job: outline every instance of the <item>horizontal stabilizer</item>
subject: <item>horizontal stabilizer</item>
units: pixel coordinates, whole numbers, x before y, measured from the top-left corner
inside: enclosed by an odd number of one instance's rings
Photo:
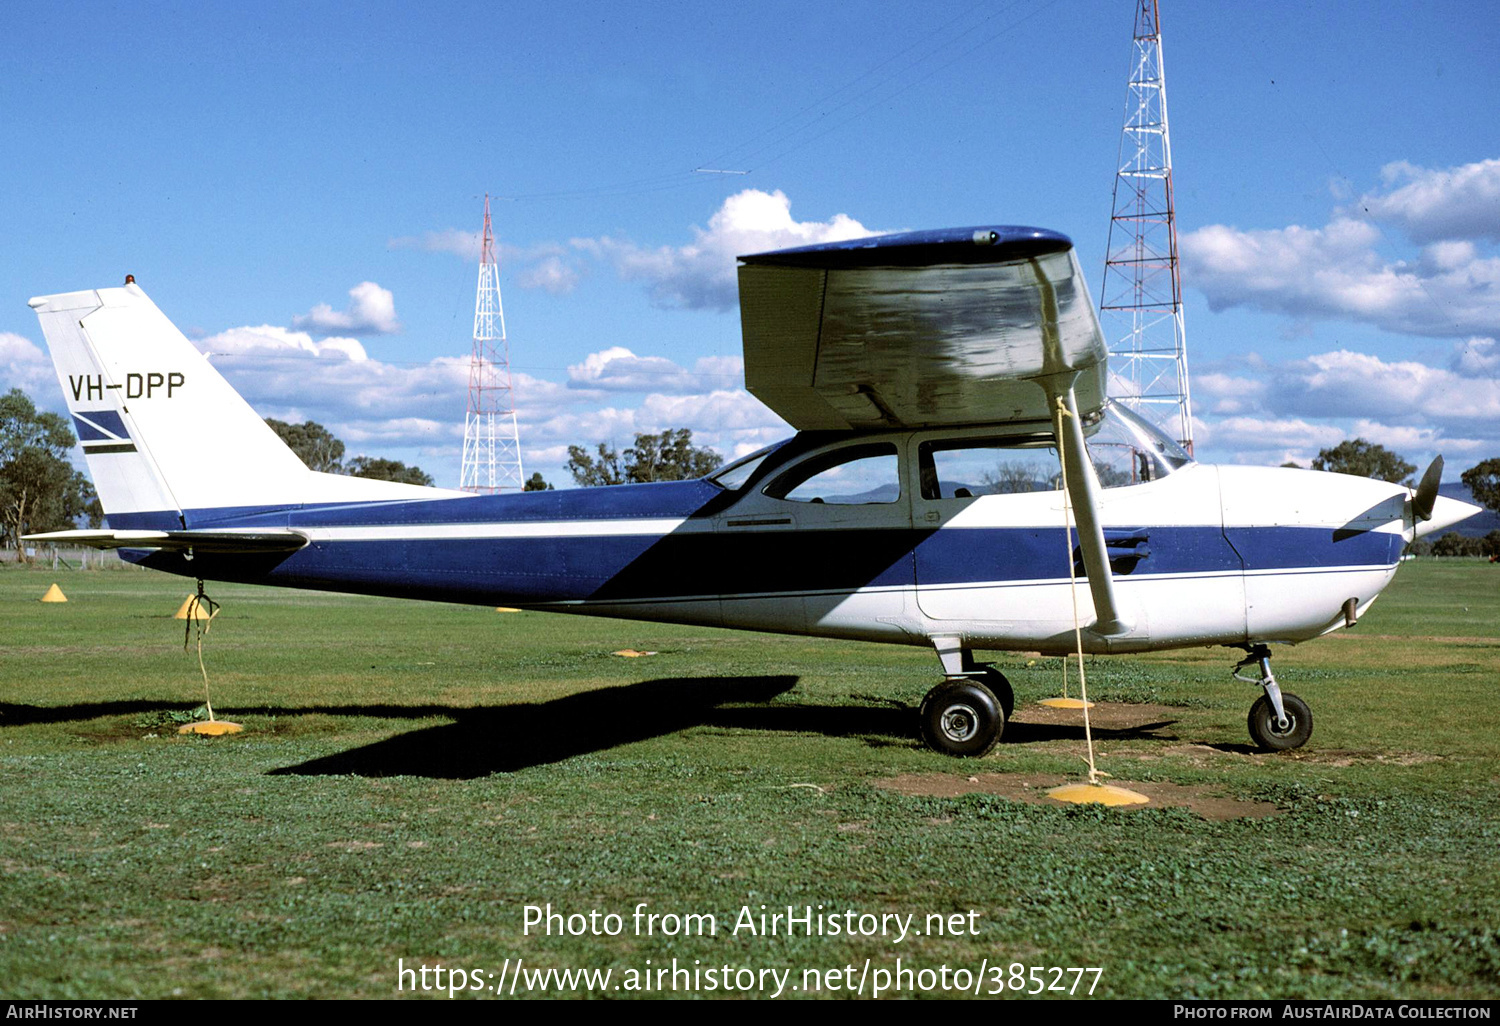
[[[221,554],[262,554],[295,552],[308,544],[308,536],[290,529],[257,529],[244,531],[226,530],[192,530],[170,531],[135,530],[73,530],[23,536],[24,541],[63,545],[73,545],[104,550],[123,549],[146,549]]]
[[[1000,226],[913,232],[816,245],[740,257],[739,280],[747,389],[799,430],[913,427],[1051,420],[1050,394],[1073,387],[1080,414],[1089,418],[1105,401],[1107,348],[1070,239],[1045,229]]]

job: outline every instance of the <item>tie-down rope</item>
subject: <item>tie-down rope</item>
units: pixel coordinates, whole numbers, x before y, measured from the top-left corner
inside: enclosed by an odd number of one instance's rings
[[[1078,671],[1085,729],[1090,784],[1100,785],[1100,778],[1110,776],[1097,770],[1095,763],[1087,691],[1077,586],[1076,565],[1073,554],[1072,538],[1073,532],[1071,494],[1068,483],[1064,425],[1062,418],[1075,416],[1067,407],[1063,397],[1057,396],[1056,403],[1058,413],[1057,436],[1060,462],[1063,468],[1062,485],[1064,504],[1065,538],[1073,613],[1075,639],[1078,658]],[[1066,695],[1067,659],[1066,653],[1063,660],[1064,686]],[[1080,531],[1079,541],[1081,546],[1082,540]]]
[[[185,624],[184,651],[188,650],[195,627],[197,634],[197,654],[205,689],[205,702],[209,721],[215,721],[209,690],[209,680],[203,658],[203,639],[210,629],[213,618],[218,615],[221,606],[205,594],[203,579],[197,579],[197,592],[189,605],[189,615]],[[198,612],[205,607],[208,611],[207,619],[199,619]]]

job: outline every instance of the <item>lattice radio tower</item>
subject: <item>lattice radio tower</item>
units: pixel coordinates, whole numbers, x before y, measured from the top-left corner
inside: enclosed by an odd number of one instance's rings
[[[1101,321],[1108,341],[1111,372],[1109,393],[1144,416],[1192,451],[1192,421],[1172,177],[1172,168],[1158,6],[1158,0],[1135,0],[1136,11],[1131,72],[1119,156],[1100,305]]]
[[[508,488],[523,490],[524,482],[501,297],[488,198],[486,194],[482,246],[475,309],[472,351],[460,486],[462,490],[480,493],[495,493]]]

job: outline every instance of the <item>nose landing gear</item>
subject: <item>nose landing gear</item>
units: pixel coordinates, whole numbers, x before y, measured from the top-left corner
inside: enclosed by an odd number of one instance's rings
[[[1248,717],[1248,727],[1252,740],[1260,747],[1274,751],[1292,750],[1301,747],[1311,737],[1312,717],[1309,706],[1296,695],[1282,692],[1271,669],[1269,648],[1261,643],[1247,649],[1247,656],[1230,671],[1236,679],[1262,686],[1265,693],[1252,705]],[[1258,665],[1261,677],[1257,678],[1238,673],[1239,669],[1252,665]]]

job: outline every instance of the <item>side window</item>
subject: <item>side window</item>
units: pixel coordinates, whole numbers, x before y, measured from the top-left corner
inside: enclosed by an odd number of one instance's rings
[[[1024,442],[1012,439],[970,439],[947,442],[923,442],[918,455],[922,481],[922,498],[927,499],[971,498],[983,495],[1049,491],[1060,487],[1060,469],[1056,449],[1047,441]]]
[[[806,460],[778,478],[765,488],[764,492],[771,497],[801,502],[849,505],[897,502],[900,497],[900,482],[897,450],[893,443],[877,443],[840,449]]]

